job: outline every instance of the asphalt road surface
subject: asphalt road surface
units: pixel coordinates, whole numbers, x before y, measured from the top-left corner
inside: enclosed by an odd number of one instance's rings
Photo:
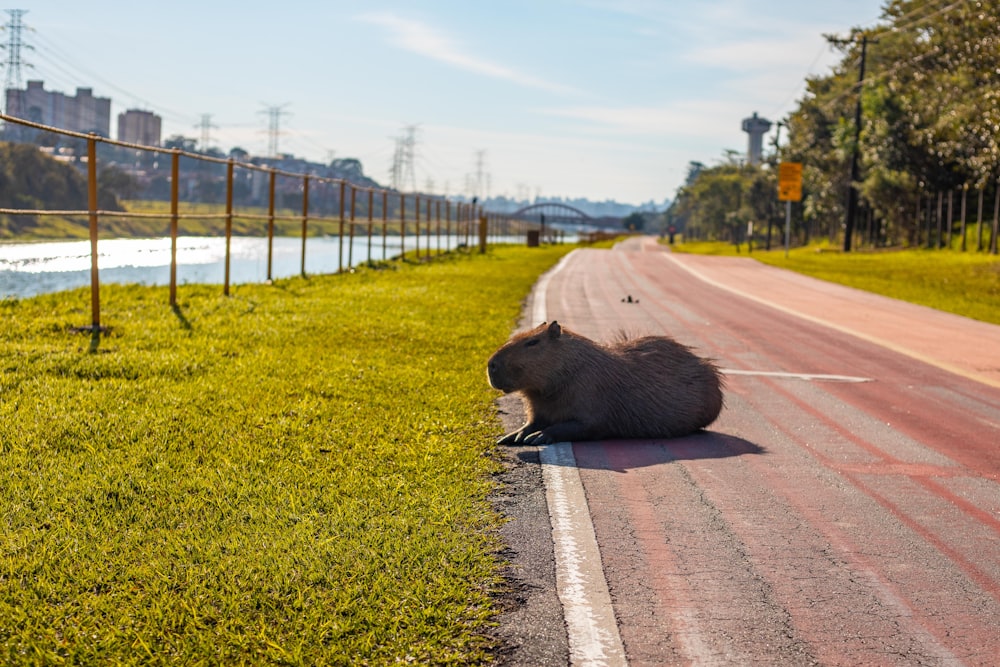
[[[810,665],[1000,665],[1000,328],[796,275],[742,258],[684,256],[666,252],[651,239],[635,238],[611,250],[578,249],[539,282],[525,312],[524,327],[553,319],[586,336],[605,341],[619,332],[670,334],[726,370],[726,408],[707,432],[673,440],[616,441],[505,448],[512,465],[497,504],[511,519],[504,531],[510,548],[512,593],[498,633],[505,644],[500,663],[515,665]],[[508,396],[499,403],[508,430],[520,426],[519,400]]]

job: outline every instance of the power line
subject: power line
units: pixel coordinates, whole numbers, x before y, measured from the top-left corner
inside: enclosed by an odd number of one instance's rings
[[[907,30],[921,22],[952,10],[963,4],[967,4],[968,0],[957,0],[957,1],[945,6],[935,8],[933,2],[926,5],[913,8],[911,11],[896,17],[895,21],[885,29],[893,31],[900,31]],[[924,9],[931,9],[935,10],[921,16],[913,16]]]
[[[77,85],[81,79],[96,81],[105,87],[114,91],[137,106],[156,111],[160,115],[179,123],[189,124],[195,121],[196,117],[189,114],[170,109],[145,99],[107,79],[99,74],[88,69],[81,64],[78,56],[66,52],[55,42],[42,33],[36,33],[35,40],[38,46],[36,53],[50,64],[68,77],[71,85]]]
[[[853,84],[836,96],[819,107],[822,112],[829,113],[842,100],[849,95],[859,92],[862,87],[891,76],[904,67],[915,64],[926,58],[940,53],[940,47],[934,46],[929,50],[905,61],[898,61],[890,68],[875,74],[870,74],[865,78]],[[933,4],[918,7],[898,17],[894,23],[872,31],[876,35],[888,32],[899,32],[910,29],[927,20],[951,11],[962,5],[967,4],[968,0],[958,0],[947,5],[935,8]],[[832,44],[844,45],[857,42],[856,35],[848,39],[827,37]],[[933,9],[929,13],[919,16],[915,16],[920,10]],[[899,26],[900,19],[911,19]],[[856,58],[854,62],[859,62],[860,58]],[[872,39],[868,43],[875,43]]]
[[[793,101],[798,92],[802,87],[803,84],[799,83],[797,87],[779,107],[772,113],[770,117],[776,117],[789,103]],[[825,44],[816,55],[806,71],[808,75],[826,52],[829,48],[829,44]]]
[[[943,52],[939,45],[935,45],[928,50],[907,60],[898,61],[890,68],[874,74],[868,74],[865,79],[854,83],[830,100],[819,107],[822,112],[829,113],[844,98],[859,91],[861,87],[872,84],[892,76],[903,68],[914,65],[927,58],[939,55]],[[855,62],[860,61],[856,57]]]
[[[201,149],[207,149],[214,140],[217,144],[222,136],[224,141],[234,127],[229,125],[224,131],[211,122],[210,115],[194,115],[164,108],[118,85],[83,65],[76,51],[77,47],[66,43],[65,39],[54,40],[42,34],[35,34],[31,40],[37,44],[37,48],[26,44],[19,38],[21,53],[30,48],[35,54],[34,61],[45,65],[33,67],[38,72],[34,76],[54,84],[55,89],[72,89],[90,80],[112,91],[119,102],[152,110],[177,124],[201,130]],[[279,143],[289,141],[281,116],[288,113],[278,106],[277,116],[269,118],[267,131],[269,154],[276,155],[279,151]],[[21,82],[19,77],[8,82],[7,88],[19,87]],[[17,58],[23,66],[32,66],[21,58]],[[0,44],[0,56],[4,55],[5,44]],[[7,75],[13,77],[13,68],[8,68]],[[16,103],[20,98],[12,95],[12,102]],[[309,142],[310,148],[321,149]],[[11,42],[15,31],[10,29]],[[233,143],[246,141],[244,137]],[[25,11],[17,9],[19,16]],[[5,61],[0,61],[0,68],[4,65]],[[14,49],[6,49],[12,54]],[[271,110],[262,112],[270,114]],[[11,28],[7,25],[0,28]],[[0,90],[0,101],[3,96]]]

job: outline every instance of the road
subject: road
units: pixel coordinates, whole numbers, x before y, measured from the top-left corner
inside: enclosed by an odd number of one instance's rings
[[[673,440],[603,442],[505,448],[512,463],[498,506],[512,519],[505,529],[515,590],[498,632],[506,646],[502,664],[759,665],[996,665],[1000,655],[1000,328],[788,273],[742,258],[684,256],[665,252],[651,239],[635,238],[611,250],[578,249],[538,283],[522,325],[542,316],[595,339],[609,339],[618,332],[669,334],[726,368],[726,408],[707,432]],[[500,404],[507,428],[520,426],[519,401],[508,396]]]

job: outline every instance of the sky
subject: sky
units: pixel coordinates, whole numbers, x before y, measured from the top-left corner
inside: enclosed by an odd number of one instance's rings
[[[267,155],[269,109],[279,108],[278,151],[321,162],[336,158],[360,158],[366,174],[387,186],[397,139],[414,127],[413,185],[421,191],[449,195],[478,194],[526,199],[558,197],[637,204],[674,198],[692,160],[716,165],[728,150],[747,151],[747,139],[740,122],[754,112],[774,122],[788,116],[804,93],[807,76],[827,74],[840,58],[823,37],[877,24],[883,0],[842,0],[828,2],[725,0],[412,0],[237,2],[178,0],[160,4],[97,0],[16,0],[3,9],[26,9],[22,80],[43,80],[46,89],[73,95],[77,87],[91,87],[97,96],[112,98],[112,136],[119,111],[142,108],[163,116],[163,138],[178,134],[200,140],[207,124],[209,144],[226,152],[237,145],[255,155]]]

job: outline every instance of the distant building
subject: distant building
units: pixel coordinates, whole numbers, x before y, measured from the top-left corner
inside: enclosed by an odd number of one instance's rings
[[[752,117],[742,120],[742,129],[749,134],[748,143],[748,162],[752,165],[756,165],[760,163],[762,158],[762,149],[763,135],[769,131],[772,125],[771,121],[758,117],[757,112],[754,112]]]
[[[117,140],[125,142],[149,146],[159,146],[161,142],[161,117],[151,112],[137,109],[130,109],[118,115],[118,121]]]
[[[91,88],[77,88],[76,96],[68,96],[61,92],[44,90],[43,81],[28,81],[26,89],[6,89],[5,108],[23,119],[62,129],[84,133],[94,132],[105,137],[110,136],[110,98],[95,97]]]

